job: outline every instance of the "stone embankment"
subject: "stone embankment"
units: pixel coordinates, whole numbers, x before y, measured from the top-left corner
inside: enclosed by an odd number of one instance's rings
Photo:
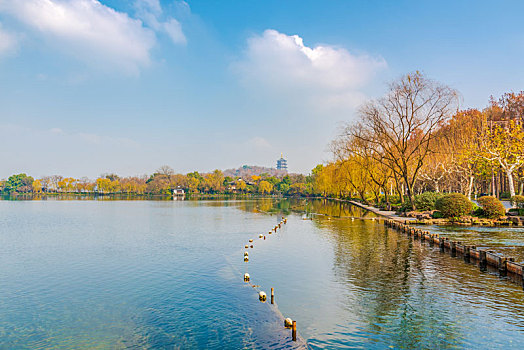
[[[420,223],[414,218],[401,217],[390,211],[385,211],[353,201],[350,203],[381,216],[385,218],[384,225],[387,227],[406,234],[414,239],[420,240],[421,244],[427,242],[430,247],[437,245],[441,252],[449,252],[452,257],[462,256],[465,262],[476,262],[482,271],[490,270],[498,273],[502,276],[507,276],[524,287],[524,280],[523,276],[524,270],[524,264],[515,262],[513,258],[504,256],[488,249],[481,248],[458,241],[451,240],[447,237],[440,237],[439,234],[432,233],[410,225]]]

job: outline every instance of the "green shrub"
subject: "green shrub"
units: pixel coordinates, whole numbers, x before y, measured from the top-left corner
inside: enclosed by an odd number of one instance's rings
[[[482,208],[480,208],[477,204],[473,203],[472,204],[472,214],[473,216],[478,217],[483,216],[483,212]]]
[[[509,209],[509,212],[514,214],[518,216],[524,216],[524,209],[522,208],[513,208]]]
[[[401,212],[408,212],[412,210],[411,204],[410,203],[408,199],[406,199],[404,203],[401,204],[400,209]]]
[[[432,217],[433,218],[437,219],[442,218],[444,217],[442,213],[440,211],[436,210],[434,212],[433,210]]]
[[[443,195],[442,193],[434,192],[425,192],[423,193],[415,196],[415,207],[420,211],[426,211],[435,210],[435,204],[438,198],[442,197]]]
[[[511,204],[515,207],[524,209],[524,196],[518,195],[516,195],[511,198]]]
[[[449,194],[446,194],[441,197],[437,199],[435,206],[437,210],[441,212],[443,216],[447,218],[454,217],[458,217],[470,214],[473,208],[473,204],[465,195],[457,193],[453,193]]]
[[[388,201],[392,204],[399,204],[400,202],[400,197],[397,195],[392,195],[388,196]]]
[[[511,197],[509,192],[503,192],[499,194],[499,198],[504,199],[510,199],[510,197]]]
[[[483,215],[488,218],[492,218],[494,219],[499,218],[506,215],[506,210],[504,206],[501,201],[496,198],[492,196],[483,196],[477,200],[481,207],[483,211]]]

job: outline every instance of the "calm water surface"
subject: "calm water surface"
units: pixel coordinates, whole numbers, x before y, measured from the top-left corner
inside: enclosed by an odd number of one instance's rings
[[[299,332],[311,348],[426,348],[520,349],[524,347],[524,294],[519,286],[425,246],[384,227],[378,220],[347,219],[352,216],[370,218],[368,214],[341,203],[268,200],[239,201],[0,201],[0,348],[113,348],[192,348],[241,349],[292,348],[288,333],[281,325],[280,315],[266,303],[259,303],[256,290],[242,281],[242,274],[248,270],[254,283],[267,292],[274,286],[279,313],[297,320]],[[278,222],[281,212],[289,217],[288,224],[264,241],[256,238]],[[251,238],[255,239],[249,263],[243,263],[244,244]]]
[[[524,227],[493,227],[471,226],[434,226],[426,226],[425,230],[430,230],[430,231],[451,239],[464,242],[468,244],[490,249],[509,257],[514,257],[516,262],[524,262]]]

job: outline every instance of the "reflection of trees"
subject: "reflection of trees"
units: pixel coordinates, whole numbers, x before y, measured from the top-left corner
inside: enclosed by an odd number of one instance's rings
[[[457,334],[459,330],[453,326],[453,322],[446,313],[442,313],[436,300],[432,300],[432,294],[428,292],[424,268],[427,264],[422,253],[413,248],[412,242],[407,238],[369,221],[359,221],[338,220],[317,222],[317,225],[329,227],[329,232],[334,233],[334,273],[351,291],[351,300],[347,301],[348,308],[356,308],[359,318],[367,324],[365,331],[375,335],[369,338],[380,342],[385,340],[387,346],[391,345],[402,348],[451,347],[460,344],[461,335]],[[447,343],[438,343],[444,339]]]
[[[343,201],[337,201],[326,199],[281,198],[261,198],[259,199],[251,200],[239,202],[238,207],[242,210],[254,212],[277,213],[288,215],[292,213],[304,214],[309,217],[322,216],[326,216],[339,218],[362,217],[373,217],[377,215]]]

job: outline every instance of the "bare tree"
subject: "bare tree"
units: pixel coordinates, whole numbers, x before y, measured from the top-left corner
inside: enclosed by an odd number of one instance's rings
[[[173,169],[169,166],[167,165],[163,165],[156,171],[158,174],[165,175],[169,177],[175,173]]]
[[[48,176],[42,177],[41,181],[42,185],[45,189],[47,192],[51,192],[58,191],[59,186],[58,184],[63,178],[62,176],[58,175],[51,175],[53,176]]]
[[[373,155],[390,167],[395,178],[403,182],[406,187],[407,195],[411,205],[414,210],[414,187],[420,171],[429,152],[437,127],[456,110],[458,102],[458,93],[449,87],[427,78],[418,71],[404,76],[390,84],[388,93],[383,97],[369,102],[360,109],[358,122],[346,125],[343,133],[346,137],[361,140],[373,151],[368,154]]]

